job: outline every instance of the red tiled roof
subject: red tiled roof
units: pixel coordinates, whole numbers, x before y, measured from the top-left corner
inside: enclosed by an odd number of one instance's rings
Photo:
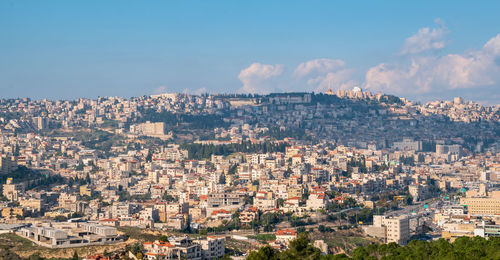
[[[282,230],[278,230],[276,233],[276,235],[284,235],[291,236],[295,236],[298,234],[294,231],[296,230],[288,229],[284,229]]]
[[[212,213],[212,215],[216,215],[220,213],[222,214],[226,214],[229,213],[229,212],[223,209],[219,209],[221,210],[214,210]]]

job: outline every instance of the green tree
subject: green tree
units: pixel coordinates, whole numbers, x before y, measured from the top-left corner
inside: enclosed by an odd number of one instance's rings
[[[59,215],[55,217],[55,220],[58,222],[62,222],[67,220],[67,217],[60,215]]]
[[[76,166],[75,170],[79,171],[83,170],[85,165],[81,162],[80,164]]]
[[[91,179],[89,173],[86,174],[86,179],[85,180],[86,184],[91,184]]]
[[[222,173],[219,178],[219,184],[226,184],[226,177],[224,173]]]
[[[297,238],[291,241],[289,245],[289,249],[284,251],[280,255],[280,259],[320,259],[321,254],[320,250],[312,245],[307,233],[299,233]]]
[[[318,231],[322,233],[326,231],[326,227],[323,225],[319,225],[318,230]]]
[[[42,260],[45,258],[39,257],[41,256],[37,253],[36,253],[32,255],[27,259],[32,260]],[[0,255],[0,259],[21,259],[20,257],[16,258],[13,256],[6,256]]]
[[[152,157],[153,155],[151,151],[152,150],[149,150],[147,155],[145,159],[146,159],[146,162],[151,162],[152,161]]]
[[[221,260],[231,260],[232,258],[227,254],[226,254],[221,258],[219,259]]]
[[[162,235],[157,239],[160,241],[165,242],[169,242],[168,237],[166,235]]]
[[[171,202],[171,201],[175,201],[175,198],[171,195],[167,193],[169,192],[165,191],[162,198],[163,198],[163,200]]]
[[[279,256],[279,252],[275,249],[268,245],[267,245],[263,247],[262,247],[257,251],[252,251],[247,258],[247,260],[277,260]]]

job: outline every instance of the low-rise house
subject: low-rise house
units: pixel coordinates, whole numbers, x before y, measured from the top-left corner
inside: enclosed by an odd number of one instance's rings
[[[122,237],[118,236],[116,228],[92,223],[86,223],[82,224],[78,223],[48,223],[47,225],[28,227],[20,229],[20,235],[30,240],[38,245],[51,248],[66,248],[93,245],[104,245],[123,241]]]
[[[250,208],[243,210],[245,211],[240,212],[239,219],[241,223],[247,224],[257,219],[258,219],[259,215],[258,209],[255,207],[250,207]]]

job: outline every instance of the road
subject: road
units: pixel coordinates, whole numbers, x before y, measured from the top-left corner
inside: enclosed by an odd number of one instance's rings
[[[418,202],[412,205],[407,206],[404,208],[399,210],[393,211],[386,213],[387,216],[394,216],[410,214],[414,211],[417,212],[424,210],[424,206],[426,203],[429,207],[429,210],[432,206],[433,205],[428,205],[432,202],[438,199],[436,198],[432,198],[419,202]]]

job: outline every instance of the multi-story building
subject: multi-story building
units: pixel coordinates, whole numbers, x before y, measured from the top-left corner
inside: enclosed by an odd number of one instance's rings
[[[17,169],[17,164],[14,156],[6,155],[0,155],[0,174],[7,174]]]
[[[126,202],[122,203],[117,203],[112,205],[111,210],[111,214],[113,218],[125,218],[130,217],[130,216],[132,212],[132,206],[130,203]]]
[[[223,237],[208,236],[206,239],[201,239],[194,241],[196,242],[200,244],[201,244],[202,250],[202,258],[205,260],[220,259],[225,253],[225,238]]]
[[[237,193],[215,193],[209,195],[207,201],[207,208],[212,208],[227,207],[231,208],[232,207],[238,207],[242,205],[244,195]]]
[[[475,197],[471,198],[461,198],[461,205],[467,205],[468,214],[473,215],[496,215],[500,214],[500,198],[494,197]]]
[[[424,184],[413,184],[408,186],[409,194],[413,197],[413,201],[421,201],[426,199],[430,197],[431,194],[430,193],[429,186]]]
[[[66,248],[93,245],[103,245],[121,241],[120,237],[118,236],[116,228],[112,227],[89,223],[82,224],[76,223],[48,223],[41,226],[28,227],[21,229],[20,233],[24,237],[41,246],[52,248]]]
[[[422,148],[422,142],[420,141],[414,141],[413,139],[409,138],[404,138],[402,141],[393,143],[393,147],[395,150],[406,151],[410,150],[411,151],[420,151]]]
[[[151,122],[147,121],[146,123],[137,124],[133,125],[130,126],[130,132],[134,134],[147,136],[156,137],[161,137],[165,135],[164,128],[165,127],[163,122]]]
[[[254,199],[254,201],[253,206],[261,210],[267,210],[272,209],[277,207],[277,201],[274,196],[275,195],[271,192],[267,192],[259,191]]]
[[[380,216],[373,216],[373,225],[365,227],[365,231],[368,235],[384,239],[385,242],[388,243],[394,242],[401,245],[405,245],[408,241],[410,232],[409,229],[409,220],[407,216],[392,217]]]
[[[169,259],[184,259],[201,260],[203,259],[202,252],[202,245],[198,243],[193,242],[189,237],[171,237],[168,242],[157,241],[153,242],[148,242],[144,243],[144,247],[146,254],[147,259],[154,260],[160,259],[164,260]]]
[[[258,219],[259,215],[259,213],[257,207],[251,207],[245,210],[240,213],[239,218],[240,222],[246,224],[250,223],[253,221]]]
[[[7,183],[3,185],[3,196],[7,198],[7,199],[11,201],[15,201],[19,200],[20,195],[24,193],[24,185],[20,184],[14,184],[12,178],[8,178],[6,182]]]

